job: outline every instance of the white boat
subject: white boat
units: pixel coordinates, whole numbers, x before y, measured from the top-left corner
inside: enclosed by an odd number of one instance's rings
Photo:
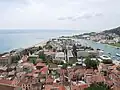
[[[115,55],[120,57],[120,54],[119,53],[115,53],[117,54]]]
[[[115,58],[115,56],[111,56],[114,58]]]

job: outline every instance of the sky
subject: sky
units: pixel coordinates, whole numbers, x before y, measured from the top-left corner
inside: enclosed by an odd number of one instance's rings
[[[120,0],[0,0],[0,29],[53,29],[76,30],[82,30],[95,31],[99,31],[117,27],[120,26],[120,5]]]

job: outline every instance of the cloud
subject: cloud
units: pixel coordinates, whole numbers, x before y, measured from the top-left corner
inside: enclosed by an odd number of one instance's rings
[[[89,13],[87,12],[83,12],[81,13],[76,14],[78,15],[64,17],[59,17],[58,20],[72,20],[73,21],[80,20],[83,19],[81,20],[86,19],[90,19],[90,18],[103,16],[103,14],[101,13],[91,13],[93,12]]]
[[[120,0],[77,0],[0,0],[0,28],[36,28],[61,29],[59,28],[68,29],[92,29],[99,30],[106,28],[114,27],[120,25],[120,21],[119,19],[120,11],[117,9],[120,8],[119,2],[120,4]]]

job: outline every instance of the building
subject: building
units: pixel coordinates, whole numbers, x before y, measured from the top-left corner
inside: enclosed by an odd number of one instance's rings
[[[45,85],[45,90],[66,90],[64,86],[58,85]]]
[[[17,86],[17,80],[11,80],[1,79],[0,82],[0,90],[20,90],[21,88]]]
[[[50,51],[46,51],[44,52],[46,59],[52,60],[50,59],[55,59],[56,52]]]
[[[11,64],[12,60],[11,61],[11,56],[8,54],[4,54],[6,55],[0,56],[0,65],[6,65]]]
[[[75,59],[71,50],[67,50],[67,58],[68,62]]]
[[[20,80],[20,82],[18,83],[18,86],[22,88],[22,90],[35,90],[36,88],[38,88],[38,90],[41,90],[41,87],[42,87],[40,83],[39,85],[35,85],[39,83],[39,79],[33,77],[32,74],[29,74],[21,80]],[[34,89],[35,88],[35,89]]]
[[[33,63],[34,65],[36,62],[37,58],[39,58],[39,55],[30,55],[28,58],[29,62]]]
[[[55,60],[65,60],[65,56],[64,52],[57,52],[55,56]]]
[[[78,58],[83,57],[94,56],[98,56],[99,54],[99,52],[93,50],[87,51],[89,50],[81,50],[77,52],[77,56]]]
[[[0,84],[0,90],[21,90],[21,88],[20,87],[16,87],[4,84]]]
[[[120,37],[117,37],[113,39],[116,43],[120,42]]]

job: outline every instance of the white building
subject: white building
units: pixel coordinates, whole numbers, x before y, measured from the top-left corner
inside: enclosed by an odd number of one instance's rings
[[[113,39],[116,43],[119,42],[120,42],[120,37],[117,37]]]
[[[65,60],[65,56],[64,52],[57,52],[55,56],[55,60]]]
[[[77,54],[78,59],[80,57],[87,57],[91,55],[95,55],[95,56],[99,55],[99,52],[98,52],[94,50],[86,51],[88,50],[84,51],[78,51]]]

